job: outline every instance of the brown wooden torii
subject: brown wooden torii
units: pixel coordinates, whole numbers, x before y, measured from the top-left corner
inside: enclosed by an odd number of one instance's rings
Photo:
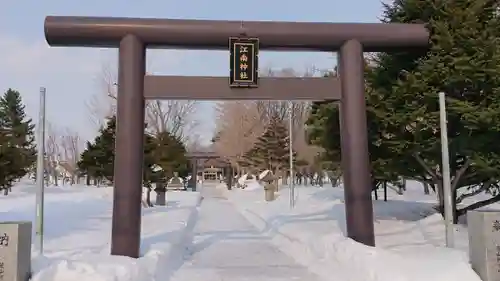
[[[185,99],[218,100],[258,99],[277,100],[341,100],[341,137],[347,231],[348,236],[367,245],[374,245],[373,213],[367,137],[366,112],[363,77],[363,52],[387,52],[429,47],[429,34],[424,25],[416,24],[354,23],[256,22],[224,21],[156,19],[48,16],[45,21],[45,37],[50,46],[107,47],[119,48],[119,62],[115,170],[111,254],[133,257],[139,257],[140,241],[142,168],[143,153],[144,109],[145,99]],[[229,89],[227,77],[179,77],[145,76],[145,62],[146,48],[160,48],[222,50],[228,49],[229,37],[242,35],[259,38],[260,49],[273,50],[338,52],[339,78],[261,78],[257,89]]]
[[[220,159],[227,164],[225,168],[225,172],[226,182],[229,188],[232,184],[232,176],[228,176],[232,174],[232,168],[229,162],[222,157],[216,153],[211,151],[193,151],[195,152],[190,152],[186,154],[186,155],[190,162],[191,170],[191,178],[189,181],[188,186],[194,191],[196,191],[197,187],[198,161],[199,160]]]

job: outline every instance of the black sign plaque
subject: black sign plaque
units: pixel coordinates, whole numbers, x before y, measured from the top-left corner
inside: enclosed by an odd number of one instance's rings
[[[229,79],[230,87],[258,87],[258,62],[259,42],[259,38],[244,38],[233,37],[229,38],[230,56],[230,77]]]

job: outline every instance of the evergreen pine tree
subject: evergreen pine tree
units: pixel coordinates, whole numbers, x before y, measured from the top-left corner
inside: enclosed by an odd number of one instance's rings
[[[21,96],[19,92],[9,88],[0,99],[0,127],[2,142],[1,153],[3,158],[0,162],[5,165],[0,167],[3,179],[0,180],[3,184],[0,188],[7,188],[11,186],[11,182],[26,175],[36,159],[36,151],[34,135],[34,126],[31,119],[27,118]]]
[[[174,172],[178,172],[180,176],[186,176],[188,172],[188,160],[186,156],[186,148],[182,141],[168,132],[163,132],[155,136],[154,140],[155,146],[154,150],[155,160],[156,164],[163,168],[164,173],[162,177],[172,177]]]
[[[77,164],[81,173],[94,178],[105,178],[113,184],[116,133],[116,115],[109,118],[105,126],[99,130],[99,134],[95,139],[93,143],[87,142],[87,147],[81,155],[81,159]],[[154,164],[160,164],[159,159],[163,154],[159,151],[167,149],[162,144],[157,142],[155,138],[149,134],[145,134],[144,147],[144,159],[143,176],[144,184],[149,185],[160,176],[153,172],[152,168]],[[175,144],[167,144],[168,148],[175,147]]]
[[[239,164],[243,167],[247,168],[252,167],[256,167],[260,168],[262,167],[266,168],[267,167],[259,155],[256,147],[254,146],[253,148],[243,154],[241,160],[240,158]]]
[[[447,1],[425,1],[407,0],[393,5],[392,15],[399,19],[407,20],[416,7],[430,15],[428,27],[431,32],[431,48],[425,57],[421,58],[415,68],[401,75],[392,90],[391,108],[395,109],[389,121],[396,128],[407,127],[404,134],[396,134],[399,145],[394,147],[418,168],[431,184],[436,185],[440,201],[440,209],[443,210],[444,200],[441,182],[443,177],[436,168],[441,161],[441,149],[439,139],[439,110],[437,92],[444,92],[446,96],[447,110],[447,122],[449,146],[451,178],[454,196],[453,200],[459,202],[464,198],[476,194],[471,186],[479,186],[496,196],[475,203],[454,211],[454,219],[468,211],[493,203],[500,200],[500,189],[489,184],[500,176],[500,159],[497,140],[500,136],[500,98],[500,47],[498,43],[500,36],[500,5],[499,1],[481,0]],[[452,204],[455,210],[458,204]]]
[[[143,184],[150,188],[152,183],[158,181],[161,176],[158,172],[153,172],[153,167],[156,163],[155,158],[155,141],[154,137],[148,134],[145,134],[144,145],[144,155],[143,162],[144,160],[143,175]]]
[[[109,118],[105,127],[101,128],[99,131],[100,134],[96,137],[94,143],[87,143],[87,149],[81,154],[81,159],[78,163],[78,167],[82,173],[95,178],[105,178],[112,182],[113,182],[113,177],[114,159],[116,124],[116,117]]]
[[[282,120],[277,116],[273,116],[262,136],[258,138],[253,148],[245,156],[252,164],[252,166],[263,169],[268,169],[276,173],[285,166],[286,166],[289,160],[289,150],[288,131]]]
[[[366,95],[369,147],[372,173],[372,177],[384,180],[394,180],[394,176],[401,176],[426,182],[436,187],[441,207],[443,205],[442,180],[439,168],[441,161],[439,119],[438,92],[445,92],[447,96],[447,111],[451,174],[453,175],[452,184],[457,201],[463,200],[465,194],[474,195],[469,186],[480,187],[496,195],[500,193],[499,189],[488,184],[500,174],[500,158],[496,141],[500,136],[500,98],[500,50],[498,42],[500,31],[499,1],[485,0],[447,1],[443,0],[396,0],[385,6],[384,23],[425,23],[431,35],[429,50],[413,50],[397,53],[380,53],[375,55],[372,63],[366,72]],[[337,106],[332,103],[315,106],[309,121],[313,143],[322,144],[328,154],[340,156],[340,138],[332,136],[340,131]],[[500,200],[499,195],[457,210],[456,215]]]
[[[88,141],[86,144],[86,148],[81,155],[80,159],[77,164],[80,174],[88,176],[92,178],[100,178],[104,177],[104,174],[102,168],[96,165],[97,161],[96,156],[96,150],[94,144]]]
[[[6,189],[10,187],[12,181],[11,172],[9,168],[11,165],[13,159],[14,158],[10,155],[12,151],[9,147],[6,132],[0,131],[0,189]]]

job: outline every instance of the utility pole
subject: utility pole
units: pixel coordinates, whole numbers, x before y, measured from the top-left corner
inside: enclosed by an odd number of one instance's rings
[[[453,215],[452,198],[453,194],[451,191],[450,173],[449,158],[448,139],[447,126],[446,109],[445,102],[445,93],[440,91],[439,96],[440,120],[441,141],[442,159],[442,169],[444,205],[445,226],[446,236],[446,245],[449,249],[454,247],[454,238]]]
[[[37,164],[36,183],[37,187],[36,198],[36,236],[39,252],[41,254],[43,254],[43,237],[44,215],[44,181],[45,169],[44,165],[45,147],[45,120],[46,98],[46,90],[44,87],[40,87],[40,94],[39,117],[38,123],[37,153]]]
[[[290,195],[290,208],[294,208],[295,204],[295,189],[293,173],[293,142],[292,138],[293,134],[292,135],[293,125],[293,104],[290,100],[289,105],[289,112],[290,110],[289,117],[289,159],[290,181],[289,185]]]

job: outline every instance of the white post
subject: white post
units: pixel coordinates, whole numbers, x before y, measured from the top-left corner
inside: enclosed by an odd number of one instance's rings
[[[453,217],[452,198],[453,194],[451,191],[450,173],[449,160],[448,137],[447,128],[447,123],[445,101],[445,93],[440,91],[439,96],[440,118],[441,141],[442,159],[442,176],[443,180],[442,185],[443,185],[444,207],[445,224],[446,234],[446,246],[450,248],[454,248],[454,236]]]
[[[290,194],[290,208],[293,208],[295,205],[295,196],[293,170],[293,142],[292,138],[293,122],[293,103],[289,101],[289,108],[290,112],[289,121],[289,160],[290,180],[289,184]]]
[[[36,183],[37,187],[36,198],[36,235],[38,247],[40,254],[43,254],[43,232],[44,210],[44,166],[45,144],[45,112],[46,90],[44,87],[40,87],[40,94],[39,117],[38,123],[37,152],[37,166]]]

